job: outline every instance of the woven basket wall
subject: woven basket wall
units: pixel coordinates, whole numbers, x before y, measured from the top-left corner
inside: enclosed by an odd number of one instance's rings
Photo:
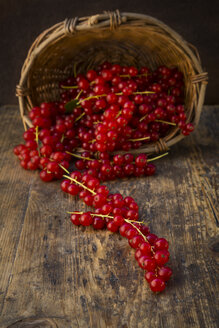
[[[22,69],[20,81],[16,89],[21,115],[25,129],[31,125],[28,115],[28,111],[42,102],[60,100],[59,82],[72,75],[75,67],[78,73],[82,73],[89,69],[94,68],[106,60],[113,63],[119,63],[123,65],[147,66],[152,69],[156,69],[160,65],[165,65],[169,67],[177,66],[184,75],[185,83],[185,105],[188,121],[197,126],[203,104],[207,82],[207,73],[203,71],[198,53],[195,47],[184,40],[174,31],[163,23],[156,19],[145,15],[133,13],[120,13],[118,10],[114,12],[109,12],[88,17],[67,19],[63,22],[57,24],[40,34],[31,47]],[[177,127],[173,127],[167,136],[155,143],[146,145],[134,152],[158,153],[164,151],[184,137]]]

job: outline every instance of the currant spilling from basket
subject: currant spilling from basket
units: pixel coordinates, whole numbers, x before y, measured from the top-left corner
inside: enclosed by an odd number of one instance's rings
[[[165,287],[165,283],[170,277],[172,273],[171,269],[165,265],[169,259],[168,242],[164,239],[150,233],[148,228],[141,222],[136,222],[139,218],[137,203],[130,197],[123,198],[120,194],[110,194],[106,186],[100,185],[100,181],[104,181],[131,176],[139,177],[144,175],[148,176],[155,174],[155,166],[150,162],[164,155],[149,159],[145,154],[133,155],[132,150],[157,141],[167,135],[171,129],[178,127],[183,135],[189,135],[194,129],[193,125],[187,121],[184,105],[184,88],[183,75],[175,68],[171,69],[163,66],[152,72],[144,66],[139,70],[135,67],[128,67],[106,62],[94,70],[89,70],[85,75],[79,74],[64,81],[60,82],[60,102],[43,103],[29,112],[29,117],[33,126],[23,133],[25,143],[14,147],[14,153],[18,156],[21,165],[24,169],[35,170],[40,169],[40,178],[46,182],[62,178],[66,171],[65,179],[61,184],[61,189],[72,195],[78,195],[87,205],[95,207],[95,212],[79,213],[72,213],[71,220],[76,225],[92,225],[96,229],[102,229],[106,227],[109,231],[118,232],[129,240],[130,246],[136,249],[135,257],[142,269],[146,270],[145,276],[153,292],[162,291]],[[78,171],[68,172],[70,162],[75,159],[74,165]]]

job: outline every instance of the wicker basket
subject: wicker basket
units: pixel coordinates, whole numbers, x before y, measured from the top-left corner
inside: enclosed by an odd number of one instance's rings
[[[59,81],[73,75],[75,64],[77,68],[77,73],[81,73],[96,66],[106,60],[124,65],[147,66],[154,70],[158,65],[177,66],[184,75],[185,83],[185,104],[188,120],[197,126],[202,108],[207,82],[207,73],[202,69],[198,52],[195,47],[185,41],[177,33],[160,21],[149,16],[133,13],[121,13],[117,10],[113,12],[108,12],[88,17],[68,19],[53,26],[39,35],[31,47],[22,69],[20,81],[16,91],[19,101],[20,111],[25,130],[31,123],[27,115],[31,107],[39,105],[42,101],[53,101],[58,100],[60,96]],[[165,151],[174,144],[184,138],[179,129],[174,126],[167,136],[155,143],[146,145],[133,152],[157,153]]]

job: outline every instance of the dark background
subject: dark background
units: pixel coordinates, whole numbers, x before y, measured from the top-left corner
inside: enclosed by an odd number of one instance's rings
[[[134,12],[141,13],[153,16],[159,19],[171,27],[184,37],[184,39],[195,45],[198,49],[201,57],[204,70],[209,71],[209,84],[207,89],[206,104],[214,104],[219,103],[219,29],[219,14],[218,5],[219,1],[195,0],[181,0],[183,1],[169,0],[164,1],[150,0],[113,0],[109,1],[103,0],[90,1],[86,0],[0,0],[0,21],[1,25],[0,32],[1,45],[0,56],[0,70],[1,74],[0,85],[0,105],[5,104],[16,104],[15,87],[19,80],[21,67],[26,57],[28,49],[37,36],[45,29],[58,22],[70,17],[90,15],[103,12],[105,10],[113,10],[118,9],[125,12]]]

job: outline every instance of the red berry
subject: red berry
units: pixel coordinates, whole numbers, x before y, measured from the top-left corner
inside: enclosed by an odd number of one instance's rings
[[[61,188],[63,192],[68,192],[68,187],[70,183],[70,181],[68,180],[63,180],[61,183]]]
[[[168,262],[169,258],[169,253],[168,251],[164,249],[165,250],[159,250],[155,252],[154,257],[154,258],[159,266],[162,265],[163,265]]]
[[[84,226],[88,226],[92,224],[93,223],[93,219],[91,215],[89,214],[91,213],[83,213],[80,218],[80,223]]]
[[[130,240],[131,239],[135,236],[139,234],[138,233],[137,230],[131,227],[131,228],[126,231],[125,237]]]
[[[71,214],[71,222],[75,225],[80,225],[81,224],[80,221],[80,214]]]
[[[94,217],[93,220],[93,225],[94,229],[99,230],[99,229],[103,229],[105,227],[105,223],[104,219],[103,219],[99,217]]]
[[[53,180],[54,176],[52,173],[48,173],[46,170],[42,170],[40,173],[40,176],[41,180],[45,181],[43,182],[48,182]]]
[[[145,242],[143,242],[140,246],[140,248],[139,248],[143,254],[148,255],[152,254],[151,253],[151,245],[149,243]]]
[[[153,292],[160,292],[164,290],[165,288],[165,284],[163,280],[159,278],[157,278],[153,279],[150,283],[150,287]]]
[[[106,196],[102,194],[96,194],[93,199],[93,206],[96,208],[102,207],[107,201]]]
[[[154,272],[151,272],[149,271],[145,273],[145,278],[148,283],[149,283],[153,280],[156,279],[156,276]]]
[[[80,192],[80,188],[76,185],[72,183],[73,184],[69,184],[67,191],[68,193],[74,196],[78,194]]]
[[[172,271],[171,268],[170,268],[166,266],[162,266],[164,267],[160,267],[157,273],[159,278],[160,278],[165,281],[169,280],[172,275]]]
[[[111,222],[108,222],[107,227],[108,230],[112,232],[117,232],[119,230],[119,226],[113,221],[109,221]]]
[[[135,163],[137,167],[145,167],[145,166],[147,162],[147,156],[145,154],[142,154],[138,155],[135,159]]]
[[[169,245],[166,239],[162,238],[158,238],[160,239],[157,239],[154,245],[156,251],[157,250],[160,250],[167,249],[168,251]]]

